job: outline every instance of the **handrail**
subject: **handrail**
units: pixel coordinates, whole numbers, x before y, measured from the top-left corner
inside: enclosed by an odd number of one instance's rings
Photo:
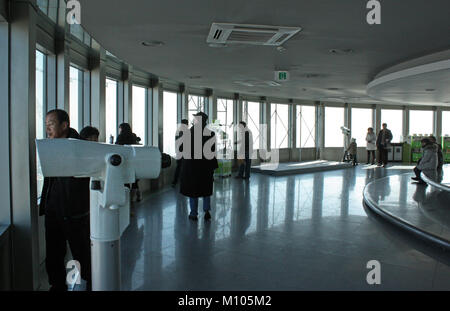
[[[433,180],[427,176],[422,172],[421,173],[421,177],[423,181],[424,181],[431,186],[444,191],[450,192],[450,186],[449,186],[445,184],[439,183]]]

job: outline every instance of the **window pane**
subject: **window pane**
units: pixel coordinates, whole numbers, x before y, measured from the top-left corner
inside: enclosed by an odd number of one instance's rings
[[[325,107],[325,147],[344,147],[343,143],[344,139],[340,128],[345,125],[344,122],[344,108],[334,107]]]
[[[433,135],[433,111],[426,111],[410,110],[409,129],[409,135]]]
[[[387,128],[391,130],[393,137],[392,143],[396,143],[401,142],[403,134],[403,110],[384,109],[382,110],[381,111],[381,124],[385,123],[387,124]]]
[[[204,112],[204,106],[205,98],[201,96],[191,95],[189,95],[188,104],[189,114],[188,118],[189,122],[189,124],[192,124],[193,120],[193,114],[197,113],[198,112]]]
[[[443,136],[447,135],[450,136],[450,111],[443,111],[442,114],[442,136]]]
[[[285,104],[271,104],[271,148],[274,149],[288,148],[289,142],[289,105]]]
[[[146,135],[145,123],[146,113],[145,104],[146,106],[146,89],[142,87],[133,86],[132,91],[132,123],[133,131],[137,136],[141,138],[141,144],[147,144]]]
[[[260,149],[260,103],[258,102],[246,102],[245,105],[243,120],[245,121],[246,119],[247,126],[250,130],[252,132],[253,138],[253,147],[256,151],[256,149]]]
[[[296,148],[311,148],[315,147],[315,106],[297,106],[296,127]]]
[[[177,127],[177,93],[170,92],[164,91],[163,96],[163,124],[164,128],[163,133],[163,146],[164,152],[174,157],[176,156],[175,151],[175,138]]]
[[[367,129],[373,125],[372,119],[373,119],[372,109],[352,108],[352,112],[351,127],[352,138],[355,138],[357,143],[358,147],[366,147],[366,141]]]
[[[226,133],[226,139],[223,140],[223,148],[232,149],[234,140],[233,125],[233,100],[228,99],[224,99],[218,98],[217,103],[217,117],[218,121],[221,126],[220,129]]]
[[[70,84],[69,111],[70,121],[71,127],[78,131],[80,131],[79,109],[82,104],[81,102],[80,91],[82,90],[81,71],[73,67],[70,67]]]
[[[45,66],[46,55],[38,51],[36,53],[36,139],[42,139],[46,137],[44,123],[44,117],[46,112],[45,91],[45,86],[44,82],[46,73]],[[42,173],[39,159],[36,153],[37,161],[37,192],[39,197],[42,191],[43,181],[43,177]]]
[[[106,79],[106,137],[106,142],[110,142],[112,138],[113,143],[117,137],[117,126],[118,128],[117,119],[117,82],[110,79]]]

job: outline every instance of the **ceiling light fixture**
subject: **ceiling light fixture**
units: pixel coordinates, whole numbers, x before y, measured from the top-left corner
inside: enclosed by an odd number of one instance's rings
[[[354,50],[352,49],[331,49],[328,51],[332,54],[337,55],[341,55],[350,54],[354,52]]]
[[[164,44],[164,42],[160,41],[144,41],[140,43],[142,44],[142,45],[146,47],[156,47],[163,46]]]
[[[280,52],[283,52],[287,50],[287,49],[282,46],[278,46],[276,49]]]
[[[436,89],[428,88],[430,89],[426,89],[425,91],[430,92],[434,92],[435,90]]]
[[[227,44],[223,43],[209,43],[208,45],[209,47],[218,48],[222,48],[227,47]]]

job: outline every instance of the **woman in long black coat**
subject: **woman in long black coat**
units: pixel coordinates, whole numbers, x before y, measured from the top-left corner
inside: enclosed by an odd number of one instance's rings
[[[204,218],[207,220],[211,219],[210,210],[210,198],[213,192],[213,178],[214,170],[219,166],[215,154],[215,134],[206,128],[208,116],[201,112],[195,115],[195,124],[191,127],[190,132],[190,156],[184,156],[182,161],[180,189],[180,193],[188,197],[190,202],[190,212],[189,219],[196,221],[198,213],[198,198],[203,197],[203,209],[205,213]],[[195,157],[195,142],[200,139],[202,140],[202,148],[201,157]],[[205,153],[205,149],[209,150],[212,154],[209,155]],[[196,130],[203,135],[195,136]],[[201,124],[201,132],[199,128]],[[185,144],[182,148],[186,148]]]

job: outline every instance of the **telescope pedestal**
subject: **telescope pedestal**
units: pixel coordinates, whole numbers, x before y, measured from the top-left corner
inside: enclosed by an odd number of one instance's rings
[[[91,239],[92,274],[92,291],[119,291],[121,288],[120,245],[120,240],[104,242]]]

